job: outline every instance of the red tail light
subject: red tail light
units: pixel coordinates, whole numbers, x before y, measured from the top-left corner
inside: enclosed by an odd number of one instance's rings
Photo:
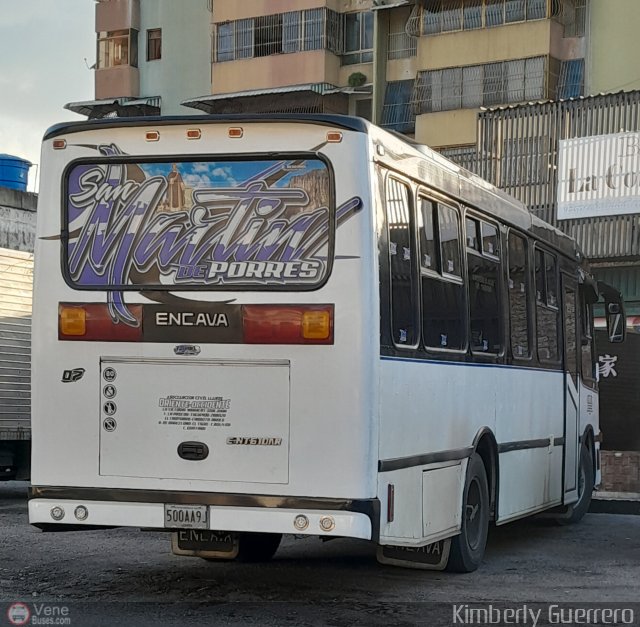
[[[243,309],[243,320],[244,342],[250,344],[333,344],[333,305],[304,306],[245,305]]]
[[[135,305],[127,307],[138,321],[138,326],[131,326],[121,322],[117,323],[113,321],[106,304],[79,304],[59,303],[58,336],[60,340],[95,341],[142,341],[142,305]]]

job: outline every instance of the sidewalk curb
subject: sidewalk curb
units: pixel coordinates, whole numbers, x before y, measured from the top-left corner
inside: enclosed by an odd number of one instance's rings
[[[634,493],[602,492],[595,492],[590,505],[589,512],[594,513],[602,513],[632,515],[640,515],[640,494]]]

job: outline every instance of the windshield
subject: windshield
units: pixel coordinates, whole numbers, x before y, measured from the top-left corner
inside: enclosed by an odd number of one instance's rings
[[[66,227],[63,231],[64,264],[67,280],[73,287],[104,290],[151,289],[192,289],[196,287],[215,289],[312,289],[325,281],[329,272],[334,230],[330,171],[325,162],[317,158],[294,158],[282,159],[239,158],[192,161],[133,161],[124,157],[73,164],[67,171],[65,191]]]

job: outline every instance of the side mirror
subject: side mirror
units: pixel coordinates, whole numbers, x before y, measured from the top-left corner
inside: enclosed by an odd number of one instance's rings
[[[605,283],[598,281],[598,289],[605,301],[605,314],[608,338],[610,343],[620,343],[624,341],[626,336],[626,319],[623,299],[619,291]]]

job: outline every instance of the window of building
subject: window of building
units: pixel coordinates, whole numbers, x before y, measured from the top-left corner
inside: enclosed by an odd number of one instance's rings
[[[463,5],[463,29],[468,30],[482,28],[482,18],[483,0],[466,0]]]
[[[147,61],[160,60],[162,51],[161,46],[162,42],[161,29],[149,29],[147,32]]]
[[[238,20],[234,23],[235,27],[234,40],[234,58],[241,59],[251,58],[253,56],[255,43],[254,38],[255,31],[253,19],[246,19]]]
[[[527,244],[527,240],[511,231],[508,238],[508,286],[510,321],[510,340],[512,356],[516,359],[525,359],[530,357],[529,325],[529,290],[528,286],[529,266]]]
[[[467,257],[469,292],[470,322],[470,342],[472,351],[477,353],[498,354],[502,349],[502,334],[500,294],[501,270],[497,240],[497,228],[493,225],[474,218],[467,218],[467,242],[471,241],[473,245],[467,247]],[[473,229],[475,236],[470,235]],[[490,248],[493,252],[489,253]]]
[[[414,347],[419,340],[419,331],[416,323],[417,309],[417,286],[415,280],[415,251],[413,245],[413,226],[410,188],[407,185],[393,178],[388,178],[386,189],[386,210],[387,214],[391,287],[391,321],[393,342],[398,346]]]
[[[105,31],[98,33],[98,61],[97,65],[98,69],[102,69],[128,65],[136,68],[138,64],[138,31],[134,29],[127,30]]]
[[[320,8],[302,11],[292,12],[283,14],[284,35],[283,36],[283,52],[296,52],[322,49],[325,45],[325,10]]]
[[[464,350],[466,346],[465,293],[464,288],[460,239],[460,221],[457,209],[420,196],[418,218],[422,294],[422,328],[424,343],[427,348],[442,350]]]
[[[367,12],[349,13],[345,15],[345,37],[344,54],[342,60],[344,65],[363,63],[368,63],[373,61],[373,13],[369,11]]]
[[[542,362],[555,362],[559,361],[558,342],[558,320],[559,316],[558,305],[558,279],[557,264],[555,256],[542,250],[536,249],[535,254],[536,307],[536,322],[538,358]]]
[[[456,68],[423,71],[419,72],[415,82],[414,95],[415,110],[417,114],[464,108],[473,108],[543,98],[546,90],[545,69],[545,57],[530,58]]]
[[[218,24],[216,28],[216,60],[219,62],[234,60],[234,38],[235,24],[231,22]]]
[[[303,11],[303,25],[304,31],[303,50],[317,50],[324,47],[324,12],[322,8],[318,8]]]
[[[339,14],[324,8],[317,8],[239,20],[215,24],[216,40],[216,62],[220,62],[286,53],[316,50],[325,48],[337,54],[342,51],[344,29]]]
[[[417,37],[412,37],[408,35],[404,29],[398,31],[390,32],[388,38],[387,60],[391,60],[405,58],[415,57],[417,53]]]
[[[263,57],[283,52],[283,14],[273,14],[254,18],[254,57]]]
[[[412,96],[413,92],[414,80],[410,79],[409,80],[393,81],[389,81],[386,86],[384,104],[382,111],[381,124],[382,128],[389,128],[404,133],[414,132],[415,128],[415,114],[411,105]]]
[[[422,34],[427,35],[454,31],[496,27],[511,23],[542,19],[546,18],[547,8],[547,0],[448,0],[440,2],[432,2],[422,12]]]
[[[583,95],[584,87],[584,59],[572,59],[574,60],[562,61],[560,64],[560,70],[558,79],[557,94],[557,99],[563,99],[576,98]]]

